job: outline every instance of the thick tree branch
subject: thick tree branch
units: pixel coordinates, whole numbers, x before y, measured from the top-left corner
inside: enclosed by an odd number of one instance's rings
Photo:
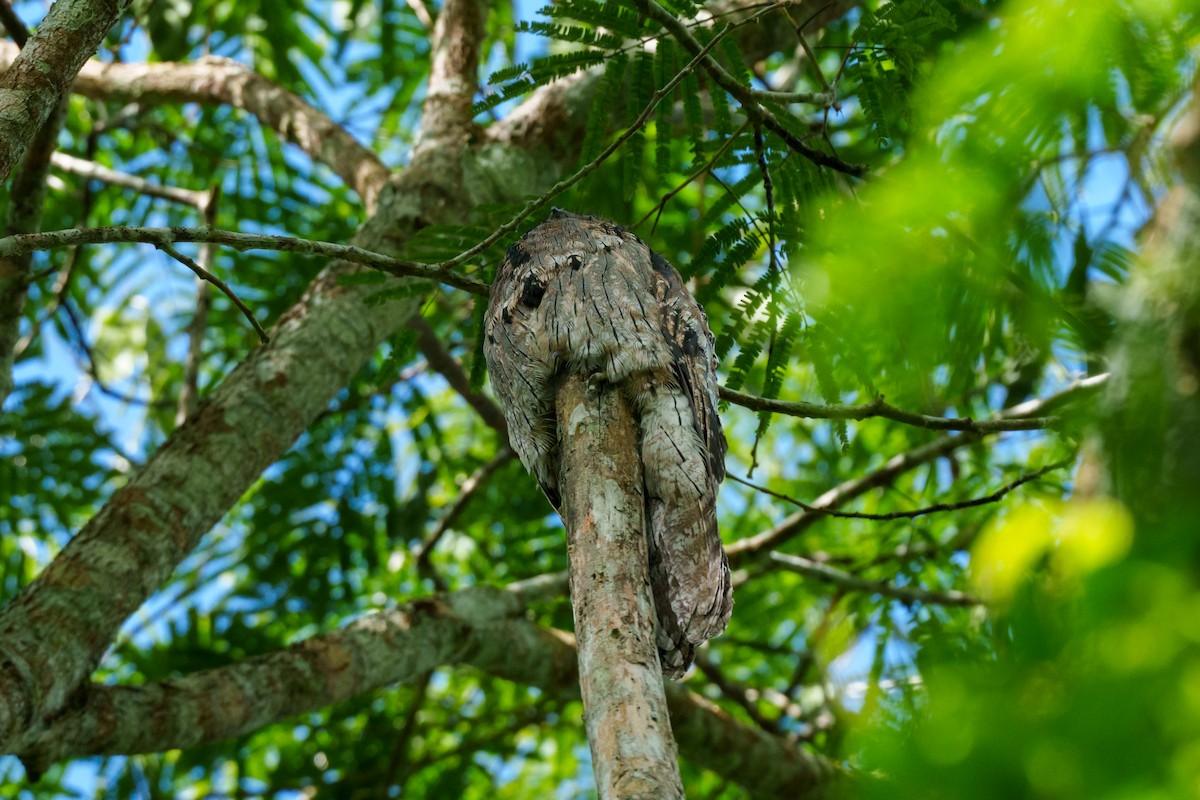
[[[617,388],[590,386],[587,378],[569,374],[556,393],[555,402],[562,461],[560,481],[563,515],[566,522],[570,580],[587,735],[600,800],[675,800],[684,796],[663,690],[663,678],[656,646],[657,621],[650,577],[640,450],[632,411]]]
[[[484,5],[482,0],[446,0],[438,15],[432,35],[432,58],[428,89],[423,107],[421,130],[414,144],[414,152],[421,152],[431,148],[450,146],[457,150],[463,146],[472,128],[471,110],[478,83],[479,48],[484,34]]]
[[[46,569],[0,612],[0,751],[21,750],[87,679],[126,618],[156,591],[208,530],[329,404],[378,345],[415,312],[419,297],[372,305],[364,302],[378,287],[346,284],[340,279],[362,269],[342,261],[323,271],[272,330],[271,344],[257,348],[211,393],[206,403],[171,435],[144,467],[79,531]],[[495,181],[463,182],[463,169],[467,163],[484,175],[488,167],[472,158],[476,154],[447,147],[419,155],[378,193],[377,212],[354,237],[356,249],[395,252],[422,226],[465,219],[475,205],[513,199],[497,193]],[[212,68],[191,73],[196,82],[213,79]],[[582,131],[584,119],[576,119],[573,130]]]
[[[361,196],[368,211],[374,210],[379,191],[387,182],[390,172],[373,151],[361,144],[321,111],[245,66],[229,59],[209,56],[192,63],[125,64],[90,61],[82,65],[72,87],[75,92],[97,99],[142,103],[187,102],[229,105],[246,111],[286,140],[300,147],[315,160],[326,165]],[[0,70],[9,69],[17,53],[15,46],[0,41]],[[9,72],[3,72],[0,81],[8,80]],[[94,53],[94,46],[84,56]]]
[[[91,685],[85,695],[19,755],[35,773],[58,761],[87,755],[144,753],[196,746],[247,733],[262,727],[393,683],[419,681],[433,668],[466,664],[500,677],[543,689],[556,698],[578,697],[576,657],[571,636],[523,620],[523,602],[517,593],[489,587],[475,587],[455,593],[411,602],[395,610],[368,614],[340,630],[315,636],[287,649],[166,682],[134,686]],[[798,799],[811,796],[833,780],[838,771],[830,763],[782,739],[741,724],[678,684],[667,685],[667,703],[683,755],[753,793],[756,797]]]
[[[128,7],[131,0],[60,0],[52,6],[24,47],[5,43],[5,48],[11,55],[8,67],[0,76],[0,181],[5,180],[24,154],[31,141],[49,117],[86,61],[93,55],[104,37]]]

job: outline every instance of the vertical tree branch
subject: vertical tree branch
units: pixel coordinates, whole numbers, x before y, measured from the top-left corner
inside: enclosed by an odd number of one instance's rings
[[[617,389],[592,387],[583,376],[567,376],[557,393],[556,405],[562,453],[561,487],[567,531],[571,592],[578,646],[581,685],[587,733],[600,800],[669,800],[683,797],[676,747],[671,731],[655,639],[656,614],[650,586],[648,548],[645,530],[642,470],[632,413]]]
[[[187,328],[188,344],[183,383],[176,414],[176,425],[180,425],[194,412],[199,400],[198,382],[199,370],[203,355],[203,342],[212,301],[210,284],[206,281],[197,277],[193,318]],[[215,185],[206,193],[201,193],[198,207],[202,211],[206,225],[212,227],[216,226],[219,189],[219,185]],[[211,271],[216,257],[216,244],[207,242],[200,250],[198,266]]]
[[[416,298],[373,307],[363,302],[372,289],[340,285],[339,277],[354,267],[337,263],[318,276],[295,306],[276,321],[270,345],[256,348],[170,437],[140,471],[78,532],[44,571],[0,611],[0,748],[10,752],[31,740],[88,678],[124,620],[158,588],[205,533],[329,403],[376,347],[416,310]],[[377,215],[366,222],[353,241],[356,246],[393,252],[422,225],[464,218],[473,205],[488,200],[461,185],[461,162],[469,154],[448,147],[414,156],[405,171],[380,193]],[[482,20],[474,27],[450,30],[450,41],[434,40],[434,52],[445,46],[477,50]],[[470,98],[475,86],[473,70],[462,83]],[[467,0],[446,4],[443,15]],[[7,82],[16,69],[16,63],[2,78]]]

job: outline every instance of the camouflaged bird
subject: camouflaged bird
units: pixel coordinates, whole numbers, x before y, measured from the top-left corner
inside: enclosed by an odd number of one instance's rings
[[[716,488],[725,475],[723,460],[727,447],[718,415],[713,338],[704,313],[688,293],[678,272],[633,234],[608,221],[558,210],[509,249],[493,284],[485,322],[484,350],[493,386],[503,405],[513,448],[556,508],[560,505],[559,481],[560,453],[554,400],[560,376],[569,372],[622,387],[638,422],[649,533],[650,573],[658,616],[657,644],[664,673],[677,678],[692,664],[695,646],[723,632],[733,609],[729,565],[718,534],[715,510]]]

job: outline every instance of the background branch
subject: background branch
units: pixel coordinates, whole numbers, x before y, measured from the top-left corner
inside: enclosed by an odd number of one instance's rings
[[[341,629],[307,639],[283,650],[165,682],[130,686],[91,685],[80,701],[19,753],[28,770],[36,772],[71,756],[139,753],[193,747],[248,733],[260,727],[394,683],[418,681],[435,668],[466,664],[496,676],[540,688],[563,700],[579,696],[576,655],[571,636],[521,619],[522,604],[515,593],[491,587],[473,587],[452,594],[416,600],[394,610],[368,614]],[[838,772],[829,762],[779,738],[743,725],[676,683],[667,687],[667,704],[683,755],[761,797],[802,800],[829,784]]]
[[[223,244],[240,249],[256,249],[311,254],[367,266],[397,277],[414,277],[428,279],[481,296],[487,296],[488,284],[443,269],[441,265],[430,265],[396,258],[354,246],[264,234],[251,234],[200,227],[155,228],[125,226],[66,230],[0,237],[0,256],[19,255],[36,251],[83,244],[114,243],[147,243],[159,247],[195,242]]]
[[[178,104],[188,102],[226,105],[242,109],[329,168],[361,196],[367,211],[374,211],[379,192],[389,179],[390,171],[373,151],[358,142],[325,114],[298,97],[238,62],[214,56],[208,56],[191,63],[165,63],[145,64],[101,62],[95,59],[83,62],[71,87],[73,91],[92,98],[123,102]],[[0,43],[0,81],[7,80],[18,49],[10,43]],[[94,52],[94,47],[83,55],[85,59]]]

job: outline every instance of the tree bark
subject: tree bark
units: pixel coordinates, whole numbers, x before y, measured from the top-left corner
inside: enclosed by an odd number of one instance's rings
[[[371,307],[364,298],[378,287],[340,286],[339,277],[356,268],[343,263],[331,265],[315,279],[298,303],[276,322],[269,345],[255,349],[211,394],[207,403],[174,432],[150,460],[67,545],[51,564],[0,612],[0,751],[21,751],[86,681],[122,624],[170,575],[174,568],[269,465],[279,457],[328,404],[382,340],[413,314],[420,300],[414,297]],[[381,190],[377,214],[357,233],[353,244],[368,249],[395,252],[400,242],[432,220],[464,219],[472,205],[494,201],[493,195],[465,193],[463,171],[473,164],[468,152],[447,146],[415,156],[403,174]],[[462,13],[471,25],[443,28],[446,41],[434,41],[434,50],[481,39],[477,15]],[[442,9],[453,18],[474,0],[455,0]],[[475,85],[469,81],[460,87],[471,96]]]
[[[649,559],[645,525],[642,471],[636,429],[629,407],[617,387],[590,385],[586,378],[570,374],[557,391],[556,405],[562,456],[560,487],[567,534],[571,594],[579,656],[580,682],[585,712],[585,722],[600,800],[670,800],[684,797],[655,640],[656,615],[649,577]]]
[[[88,97],[119,102],[158,103],[200,102],[210,104],[223,104],[242,109],[328,167],[360,195],[367,210],[373,212],[378,194],[391,173],[373,151],[361,144],[323,112],[244,65],[226,58],[209,56],[192,63],[113,63],[91,60],[83,64],[70,88],[75,92]],[[19,50],[10,43],[0,42],[0,71],[13,69]]]
[[[40,770],[71,757],[155,752],[211,744],[394,683],[420,681],[432,669],[466,664],[500,678],[535,687],[565,701],[579,696],[578,658],[570,635],[522,619],[526,603],[540,595],[512,587],[507,590],[483,586],[412,601],[394,610],[367,614],[343,628],[312,637],[283,650],[165,682],[130,686],[92,685],[32,743],[19,754],[28,769]],[[811,800],[839,778],[834,764],[787,740],[739,722],[677,683],[667,684],[667,704],[683,756],[761,798]]]
[[[11,66],[0,78],[0,181],[5,180],[22,157],[33,138],[42,127],[88,58],[93,55],[104,37],[128,7],[132,0],[57,0]]]

